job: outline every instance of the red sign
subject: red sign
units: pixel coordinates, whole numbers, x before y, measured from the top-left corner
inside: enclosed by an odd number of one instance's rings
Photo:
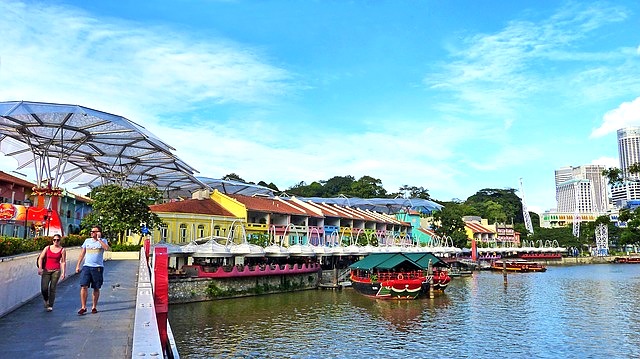
[[[13,219],[16,213],[16,210],[15,206],[9,203],[3,203],[1,204],[0,205],[0,220],[9,220]]]

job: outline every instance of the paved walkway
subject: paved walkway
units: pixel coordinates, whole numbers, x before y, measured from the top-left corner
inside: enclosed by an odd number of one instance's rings
[[[13,358],[131,358],[131,353],[137,289],[136,289],[139,260],[111,260],[105,262],[105,277],[98,305],[99,313],[90,314],[91,302],[91,288],[87,304],[89,312],[83,316],[76,315],[80,305],[78,275],[74,275],[58,285],[54,308],[52,312],[46,312],[41,295],[0,319],[0,357]]]

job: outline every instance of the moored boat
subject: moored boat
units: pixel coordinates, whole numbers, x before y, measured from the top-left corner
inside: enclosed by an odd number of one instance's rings
[[[430,290],[437,291],[444,291],[451,279],[446,272],[447,264],[435,256],[429,253],[374,253],[355,263],[350,266],[350,279],[355,290],[366,296],[379,299],[392,299],[396,300],[409,299],[415,299],[421,296],[428,294]]]
[[[505,270],[513,272],[546,272],[546,267],[541,264],[537,262],[529,261],[521,259],[513,259],[502,259],[491,262],[491,269],[493,270],[500,271]]]
[[[631,256],[629,257],[616,257],[614,260],[615,263],[640,263],[640,257],[636,256]]]
[[[518,254],[519,258],[526,259],[531,259],[536,260],[534,259],[543,260],[558,260],[562,259],[562,255],[563,254],[555,252],[557,253],[540,252],[542,253],[520,253]]]

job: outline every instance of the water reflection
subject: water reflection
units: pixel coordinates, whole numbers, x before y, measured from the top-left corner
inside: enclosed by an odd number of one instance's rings
[[[405,358],[411,354],[418,357],[449,358],[492,358],[496,356],[515,358],[595,358],[604,357],[617,358],[640,357],[640,309],[636,302],[640,292],[640,265],[595,265],[570,267],[552,267],[545,273],[509,274],[506,287],[501,273],[483,272],[453,280],[444,295],[412,301],[383,301],[366,298],[351,290],[335,291],[315,290],[275,295],[170,306],[170,320],[181,355],[185,358],[348,358],[378,357]]]

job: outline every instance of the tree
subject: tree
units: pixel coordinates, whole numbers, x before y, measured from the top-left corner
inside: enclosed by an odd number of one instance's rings
[[[464,202],[472,206],[490,201],[500,204],[502,206],[506,221],[513,221],[513,223],[524,223],[524,219],[522,209],[522,201],[515,193],[515,189],[482,189],[470,197]],[[482,218],[493,219],[487,216],[488,213],[481,213]],[[482,205],[476,208],[481,209]],[[495,215],[494,213],[490,213],[490,215]]]
[[[611,233],[613,232],[616,238],[610,242],[615,243],[619,246],[636,245],[640,243],[640,213],[635,209],[625,208],[620,211],[618,218],[618,221],[622,223],[626,222],[626,227],[621,229],[615,226],[609,225],[609,237],[612,238]],[[609,183],[612,188],[623,183],[625,179],[623,172],[618,168],[610,168],[602,171],[602,175],[608,178]],[[640,163],[634,163],[628,167],[628,174],[640,174]]]
[[[323,183],[322,182],[324,190],[324,197],[334,197],[340,195],[350,195],[352,183],[356,180],[353,176],[335,176]]]
[[[232,173],[228,174],[223,177],[222,176],[222,180],[235,181],[240,182],[247,183],[245,180],[235,173]]]
[[[355,197],[364,198],[382,198],[386,196],[386,190],[382,187],[382,183],[380,179],[377,179],[370,176],[364,176],[359,179],[351,184],[351,188],[348,195]]]
[[[557,241],[560,247],[570,248],[571,247],[582,248],[585,243],[581,241],[572,234],[572,228],[568,227],[561,227],[557,228],[540,228],[535,231],[533,235],[529,236],[528,240],[535,242],[542,241],[543,245],[547,240],[552,242]]]
[[[504,210],[503,206],[499,203],[490,200],[483,203],[482,206],[484,215],[482,217],[487,219],[491,223],[506,223],[507,217]]]
[[[88,196],[92,199],[92,212],[83,219],[81,227],[87,230],[96,224],[102,227],[104,236],[108,238],[116,238],[118,243],[122,243],[129,229],[134,233],[141,233],[141,224],[145,224],[148,229],[160,228],[163,222],[156,214],[150,211],[149,204],[153,204],[162,199],[162,193],[154,187],[146,186],[131,187],[125,188],[115,184],[110,184],[93,188]]]
[[[258,185],[269,188],[275,191],[275,192],[279,192],[279,190],[277,186],[272,182],[271,181],[268,185],[267,183],[263,181],[260,181],[256,184]]]
[[[430,200],[431,198],[428,192],[428,190],[420,186],[420,187],[404,185],[399,188],[398,194],[405,198],[418,198]]]
[[[302,197],[322,197],[324,192],[323,186],[318,182],[312,182],[309,186],[305,182],[301,182],[286,190],[286,193]]]
[[[466,234],[464,221],[462,220],[463,214],[463,207],[458,204],[449,201],[441,210],[433,212],[434,225],[436,226],[435,231],[439,237],[450,236],[454,242],[454,246],[461,248],[466,247],[467,245],[468,238]]]

